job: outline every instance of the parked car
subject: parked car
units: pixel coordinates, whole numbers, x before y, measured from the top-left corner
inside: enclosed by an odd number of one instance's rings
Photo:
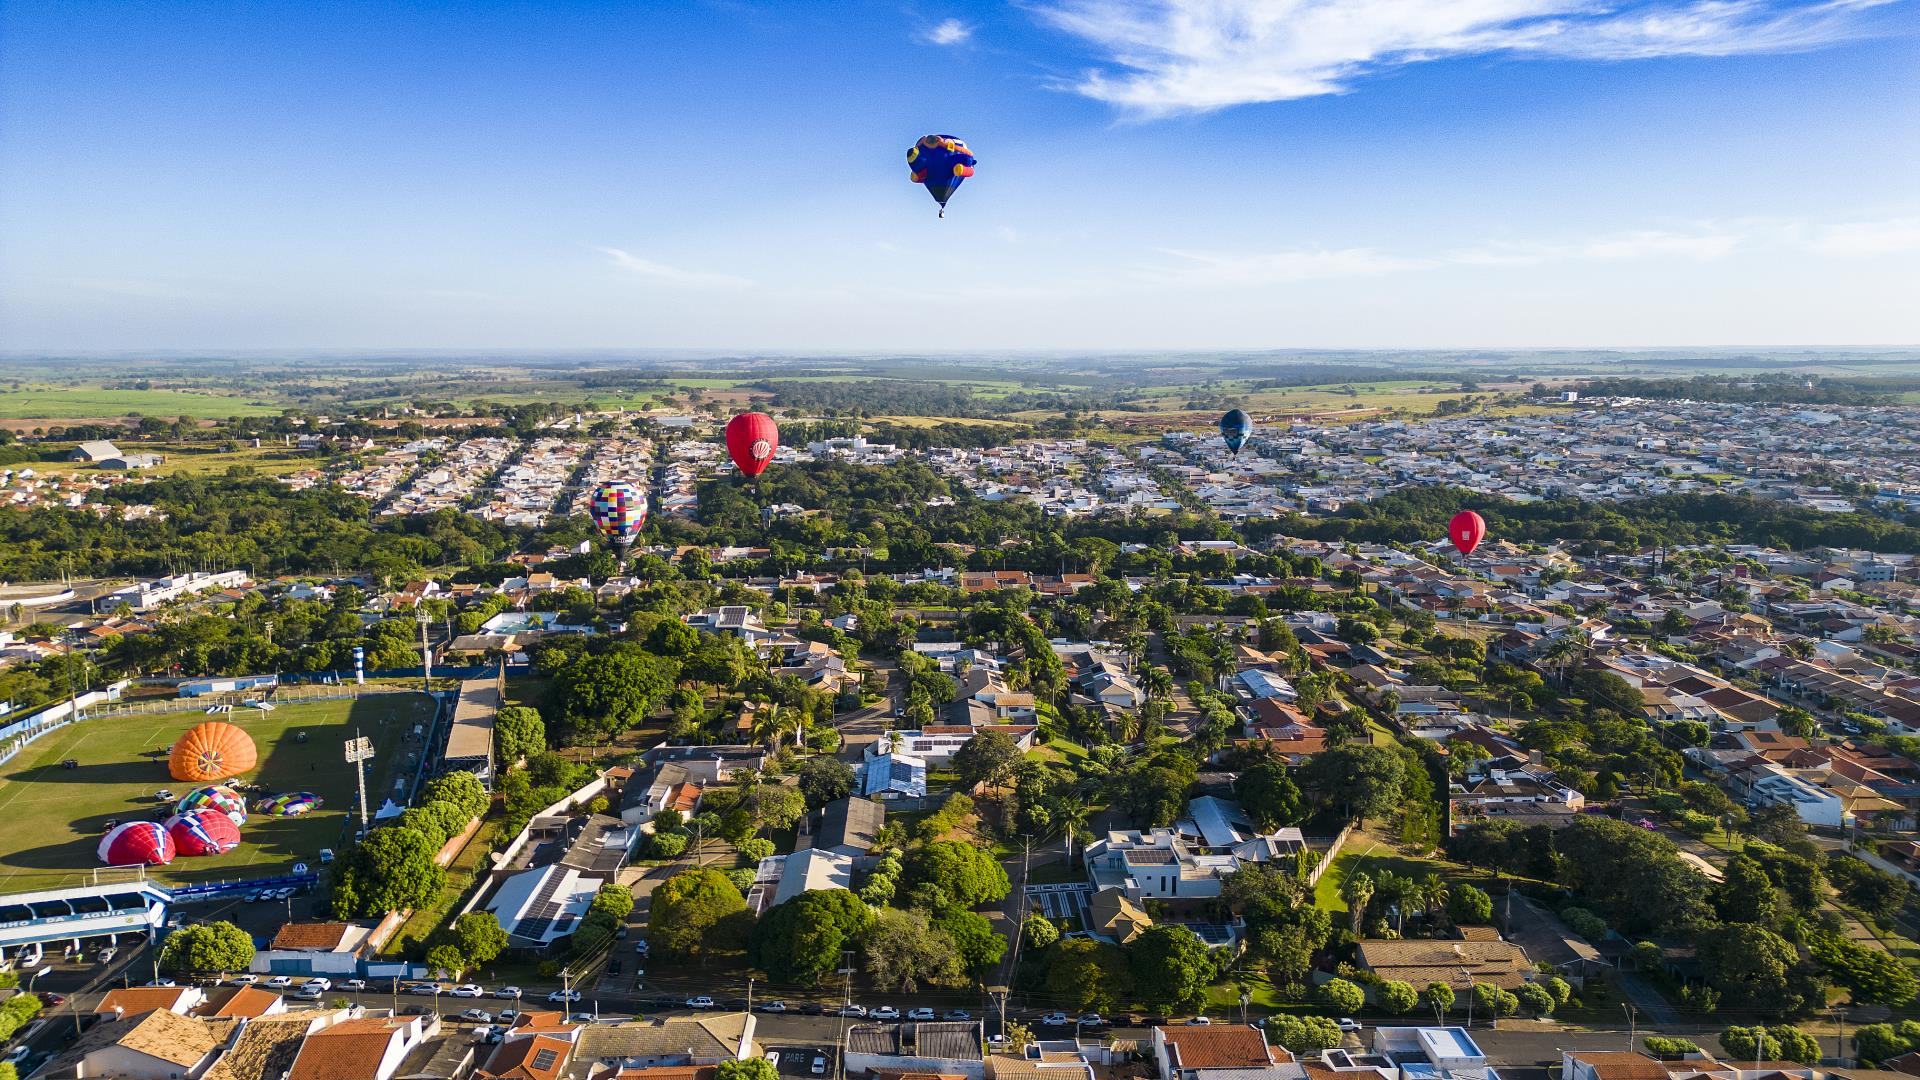
[[[326,992],[324,988],[310,984],[303,986],[293,994],[295,998],[306,1001],[319,1001]]]
[[[822,1055],[816,1055],[813,1059],[810,1066],[810,1073],[815,1076],[824,1075],[827,1071],[828,1065],[826,1057]]]
[[[1350,1017],[1341,1017],[1336,1020],[1336,1025],[1340,1031],[1349,1033],[1361,1031],[1362,1027],[1361,1023],[1355,1019]]]
[[[776,1001],[765,1002],[758,1006],[758,1011],[765,1013],[784,1013],[788,1011],[788,1007],[783,1000],[774,1000]],[[773,1055],[769,1055],[770,1060]]]
[[[98,954],[98,962],[102,964],[107,964],[112,962],[117,956],[117,948],[113,947],[108,947],[101,950]]]
[[[508,1008],[496,1012],[495,1017],[496,1022],[504,1028],[509,1027],[518,1019],[521,1014],[517,1009]]]
[[[548,993],[546,1001],[554,1004],[578,1002],[582,1000],[582,992],[578,990],[558,990]]]
[[[406,993],[428,996],[436,996],[442,991],[437,983],[418,983],[407,986]]]
[[[450,994],[455,997],[470,998],[477,998],[485,995],[485,991],[482,986],[475,984],[461,984],[451,989]]]
[[[743,998],[730,998],[719,1001],[718,1008],[729,1011],[746,1011],[749,1004],[748,1000]]]
[[[650,948],[650,943],[646,938],[636,940],[634,947],[636,953],[643,955],[648,955]]]
[[[884,1005],[870,1009],[868,1014],[869,1018],[877,1020],[898,1020],[901,1014],[898,1009],[892,1006]]]
[[[228,985],[235,986],[249,986],[253,985],[259,981],[259,976],[255,974],[243,974],[234,977],[228,980]]]
[[[1205,1016],[1195,1016],[1185,1021],[1186,1026],[1209,1026],[1213,1023],[1210,1018]]]
[[[1072,1019],[1063,1012],[1051,1012],[1040,1017],[1038,1023],[1043,1026],[1060,1027],[1071,1025]]]
[[[501,988],[495,992],[494,996],[499,998],[510,999],[518,999],[523,995],[520,987],[509,985]]]
[[[686,1008],[698,1010],[712,1009],[716,1007],[714,999],[709,996],[702,995],[686,998],[683,1003]]]
[[[620,958],[613,957],[608,960],[607,970],[610,975],[620,975],[623,970],[623,964]]]
[[[268,989],[284,989],[291,986],[292,980],[290,976],[284,975],[277,975],[266,980],[262,985]]]
[[[865,1018],[869,1015],[865,1006],[850,1003],[842,1006],[835,1014],[844,1017]]]
[[[823,1004],[816,1002],[808,1002],[802,1004],[798,1010],[801,1015],[810,1016],[823,1016],[827,1010]]]
[[[472,1032],[472,1039],[477,1042],[481,1042],[485,1041],[495,1032],[496,1028],[490,1024],[482,1024],[475,1027]]]
[[[48,991],[50,992],[39,992],[37,996],[44,1007],[55,1007],[67,1003],[67,998],[63,995]]]
[[[318,861],[324,865],[334,863],[336,856],[334,850],[330,848],[321,848],[318,854]]]
[[[16,1046],[6,1054],[3,1060],[8,1064],[19,1065],[32,1053],[30,1046],[23,1043]]]
[[[308,979],[302,988],[308,988],[317,987],[322,991],[332,990],[334,984],[328,979],[324,977],[313,977]]]
[[[405,1006],[400,1010],[402,1015],[431,1015],[434,1010],[430,1007],[424,1005],[412,1004]]]
[[[764,1056],[777,1074],[779,1064],[781,1059],[781,1054],[777,1051],[769,1051]]]
[[[356,992],[365,991],[368,987],[368,982],[363,979],[355,978],[346,980],[340,984],[340,989],[345,991]]]
[[[460,1013],[460,1018],[467,1021],[490,1024],[493,1020],[493,1014],[483,1009],[471,1008]]]
[[[1088,1013],[1079,1017],[1078,1024],[1083,1027],[1103,1027],[1107,1026],[1107,1021],[1097,1013]]]
[[[926,1007],[916,1007],[906,1012],[906,1019],[913,1021],[933,1021],[936,1016],[934,1009]]]
[[[987,1044],[990,1050],[995,1051],[1005,1051],[1010,1048],[1011,1043],[1009,1037],[1004,1034],[997,1034],[988,1037]]]
[[[973,1020],[970,1011],[959,1009],[954,1009],[945,1013],[942,1017],[943,1021],[956,1022],[964,1022]]]

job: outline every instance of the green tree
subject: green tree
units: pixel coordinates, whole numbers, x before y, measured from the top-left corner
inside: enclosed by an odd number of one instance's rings
[[[964,970],[976,973],[986,971],[999,963],[1007,947],[1007,940],[993,930],[991,922],[985,917],[972,911],[954,910],[937,916],[934,921],[936,927],[946,932],[954,942]]]
[[[401,825],[374,829],[366,839],[349,850],[338,866],[333,886],[333,907],[337,918],[371,917],[419,907],[433,900],[445,883],[445,870],[432,861],[439,848],[419,832]]]
[[[561,670],[555,680],[555,694],[563,718],[571,729],[594,738],[607,738],[639,723],[672,689],[677,669],[671,660],[632,651],[611,651],[603,654],[582,656]]]
[[[714,1080],[778,1080],[779,1075],[776,1068],[771,1061],[763,1057],[751,1057],[743,1059],[729,1059],[721,1061],[716,1068]]]
[[[1856,1054],[1864,1064],[1878,1064],[1914,1049],[1914,1041],[1908,1038],[1891,1023],[1862,1025],[1853,1033],[1853,1043]]]
[[[1332,748],[1310,756],[1300,770],[1301,784],[1323,805],[1340,807],[1344,815],[1361,820],[1385,817],[1399,805],[1403,780],[1403,761],[1394,748],[1366,745],[1350,745]]]
[[[1268,1018],[1264,1024],[1270,1041],[1286,1048],[1296,1054],[1306,1054],[1342,1046],[1344,1038],[1335,1022],[1325,1017],[1287,1014],[1278,1014]]]
[[[1343,1014],[1349,1014],[1357,1012],[1364,1006],[1365,994],[1361,987],[1345,979],[1335,978],[1319,985],[1315,991],[1316,1002],[1322,1007]]]
[[[508,947],[509,940],[494,914],[486,911],[475,911],[458,916],[452,927],[454,941],[463,955],[474,965],[489,963]]]
[[[1713,902],[1723,922],[1751,923],[1766,926],[1774,925],[1779,916],[1779,896],[1772,880],[1759,862],[1748,856],[1736,854],[1726,863],[1724,881],[1714,889]]]
[[[910,854],[906,864],[907,881],[911,884],[924,884],[936,886],[958,907],[971,908],[1003,900],[1011,888],[1004,869],[987,850],[957,841],[935,841]]]
[[[1388,1011],[1397,1015],[1403,1015],[1418,1007],[1420,1000],[1419,993],[1412,984],[1404,981],[1388,979],[1381,982],[1376,989],[1376,998],[1379,1004]]]
[[[1457,925],[1484,925],[1492,922],[1493,906],[1491,897],[1484,891],[1472,885],[1462,884],[1450,890],[1446,904],[1449,917]]]
[[[652,941],[669,953],[692,956],[705,954],[723,947],[722,932],[727,923],[745,910],[745,901],[740,891],[726,875],[715,869],[700,868],[681,872],[663,882],[654,892],[649,909],[649,922]]]
[[[1436,1012],[1436,1022],[1445,1022],[1439,1019],[1452,1009],[1456,999],[1456,994],[1453,988],[1446,983],[1435,981],[1427,984],[1420,993],[1422,1003]]]
[[[831,755],[809,757],[795,771],[808,810],[818,810],[827,804],[849,796],[853,788],[854,774],[850,765]]]
[[[1016,768],[1024,758],[1024,754],[1011,736],[1003,732],[989,731],[973,736],[954,753],[952,767],[963,789],[970,789],[980,784],[999,786],[1010,780]]]
[[[1514,995],[1525,1012],[1534,1017],[1543,1017],[1551,1013],[1557,1004],[1553,995],[1549,990],[1535,983],[1526,983],[1517,988]]]
[[[425,957],[426,966],[433,971],[456,975],[470,967],[470,961],[455,943],[448,942],[433,947],[428,950]]]
[[[500,709],[496,717],[494,740],[496,757],[504,766],[547,750],[545,726],[543,719],[537,710],[522,706],[511,706]]]
[[[1044,950],[1060,939],[1060,932],[1053,922],[1038,913],[1032,913],[1027,916],[1023,925],[1023,932],[1027,949]]]
[[[950,985],[961,983],[963,967],[958,951],[951,937],[930,922],[924,913],[888,908],[878,912],[863,949],[863,965],[870,979],[881,989],[911,993],[923,984]]]
[[[1126,953],[1115,945],[1082,938],[1068,938],[1060,941],[1048,950],[1045,985],[1050,997],[1079,1009],[1110,1010],[1131,1001],[1133,996],[1132,970]]]
[[[815,984],[819,976],[838,967],[844,950],[853,946],[874,923],[874,912],[859,898],[845,889],[807,891],[769,909],[755,926],[749,941],[748,962],[766,972],[774,982]]]
[[[1183,926],[1164,924],[1151,927],[1127,946],[1132,968],[1132,980],[1137,998],[1146,1004],[1173,1007],[1200,1004],[1215,972],[1212,958],[1204,942],[1191,930]]]
[[[1265,759],[1242,771],[1232,784],[1235,798],[1258,828],[1270,831],[1281,826],[1298,824],[1305,819],[1306,809],[1303,799],[1286,766],[1277,761]]]
[[[246,970],[253,961],[255,950],[251,936],[232,923],[225,920],[184,926],[170,933],[163,942],[158,962],[163,970],[177,974],[234,972]]]

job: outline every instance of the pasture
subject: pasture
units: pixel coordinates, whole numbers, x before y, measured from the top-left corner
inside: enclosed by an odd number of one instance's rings
[[[232,713],[210,716],[197,710],[158,714],[126,714],[92,717],[45,735],[0,769],[0,893],[82,884],[99,864],[95,850],[109,820],[164,819],[172,814],[175,804],[153,798],[161,788],[181,795],[196,785],[170,778],[165,752],[181,734],[202,721],[229,720],[252,735],[259,753],[258,767],[231,782],[254,782],[269,792],[310,791],[321,795],[325,805],[310,814],[279,819],[250,813],[239,848],[222,856],[176,859],[168,866],[149,869],[153,878],[173,882],[267,876],[287,870],[296,861],[315,863],[321,848],[340,848],[357,813],[355,772],[343,759],[343,742],[358,733],[374,741],[377,756],[367,769],[369,809],[374,810],[407,768],[409,730],[432,719],[433,705],[420,694],[376,694],[352,699],[286,704],[267,712],[237,706]],[[80,762],[75,769],[61,767],[69,757]],[[247,792],[250,808],[261,792]]]

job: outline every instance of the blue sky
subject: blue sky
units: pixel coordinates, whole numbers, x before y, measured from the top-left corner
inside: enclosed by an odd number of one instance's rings
[[[0,4],[0,344],[17,349],[676,347],[761,350],[1898,344],[1920,343],[1920,5],[1914,0],[1024,0],[1020,3],[814,2],[72,4]],[[906,176],[904,148],[929,130],[967,138],[981,162],[944,219]]]

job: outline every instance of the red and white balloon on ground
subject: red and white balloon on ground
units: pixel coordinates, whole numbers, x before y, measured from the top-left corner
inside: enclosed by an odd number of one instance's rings
[[[97,850],[100,861],[111,866],[164,865],[171,862],[176,853],[175,845],[166,828],[157,822],[144,820],[123,823],[110,830],[102,839]]]
[[[164,824],[178,856],[208,856],[224,854],[238,847],[241,842],[241,832],[227,814],[215,809],[203,809],[175,815]]]

